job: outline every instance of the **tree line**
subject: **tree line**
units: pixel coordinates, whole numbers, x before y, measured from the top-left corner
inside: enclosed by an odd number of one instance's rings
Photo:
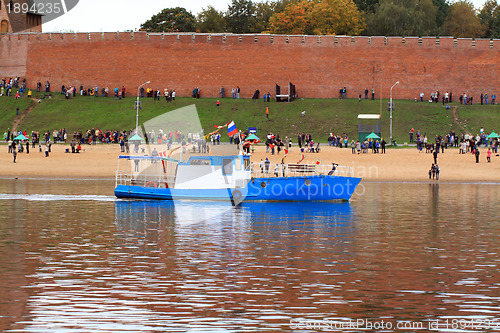
[[[411,36],[445,36],[477,38],[500,38],[500,7],[496,0],[487,0],[481,9],[475,9],[471,2],[462,0],[451,3],[446,0],[269,0],[262,2],[254,2],[250,0],[232,0],[226,11],[220,11],[211,6],[202,9],[196,16],[182,7],[166,8],[141,25],[141,30],[152,32],[191,32],[214,33],[233,33],[237,34],[254,33],[322,35]]]

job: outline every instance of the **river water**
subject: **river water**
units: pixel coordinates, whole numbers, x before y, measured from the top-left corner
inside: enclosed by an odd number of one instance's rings
[[[112,181],[0,180],[0,332],[258,332],[281,331],[404,332],[427,331],[457,332],[500,331],[500,238],[499,208],[500,184],[432,184],[362,183],[350,203],[245,203],[237,208],[218,203],[134,201],[116,200],[112,194]]]

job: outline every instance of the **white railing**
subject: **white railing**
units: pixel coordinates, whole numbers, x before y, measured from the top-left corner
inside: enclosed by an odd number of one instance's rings
[[[292,177],[299,177],[325,175],[329,175],[332,171],[332,166],[311,164],[269,164],[268,167],[264,164],[261,171],[260,166],[252,163],[247,168],[251,173],[252,178]],[[148,174],[132,172],[128,172],[121,170],[116,171],[115,187],[119,185],[149,187],[157,187],[162,188],[169,187],[173,187],[175,183],[175,177],[171,176],[165,176],[162,174]],[[352,167],[342,166],[336,166],[332,176],[354,177],[354,173]]]
[[[176,180],[172,177],[166,177],[162,175],[157,175],[149,174],[151,175],[139,174],[130,174],[123,171],[117,170],[116,173],[115,183],[115,187],[119,185],[131,186],[152,187],[164,188],[168,187],[172,187]]]
[[[315,175],[328,175],[333,171],[332,166],[309,164],[276,164],[270,163],[267,168],[265,164],[261,167],[259,165],[251,163],[252,178],[283,177],[301,177]],[[336,166],[335,170],[331,176],[335,176],[354,177],[354,173],[352,168],[347,166]]]
[[[116,171],[115,182],[115,187],[119,185],[130,185],[131,179],[127,173],[123,171],[119,170]]]

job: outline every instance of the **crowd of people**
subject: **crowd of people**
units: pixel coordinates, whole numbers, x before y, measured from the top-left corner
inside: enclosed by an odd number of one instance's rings
[[[266,153],[272,152],[271,153],[273,156],[277,150],[277,154],[280,154],[281,150],[285,150],[287,151],[290,149],[292,142],[286,135],[284,139],[280,137],[279,132],[278,134],[268,133],[266,137],[265,146],[266,144]]]
[[[4,96],[4,95],[8,97],[12,96],[14,89],[17,89],[17,91],[14,95],[16,99],[18,99],[26,92],[27,88],[26,79],[21,80],[20,82],[20,77],[17,77],[13,78],[8,78],[10,79],[3,78],[0,82],[0,96]]]
[[[446,91],[444,94],[437,90],[430,93],[427,98],[423,92],[419,93],[419,98],[420,102],[428,101],[430,103],[437,103],[441,101],[444,106],[446,104],[449,109],[449,103],[453,103],[453,95],[452,91]],[[490,97],[487,93],[480,93],[480,105],[489,105],[487,104],[496,105],[496,94],[492,93]],[[460,95],[458,99],[460,104],[465,105],[474,105],[474,97],[471,95],[464,92]],[[417,97],[413,100],[417,103]]]
[[[491,138],[482,127],[477,135],[473,135],[469,133],[464,133],[456,134],[455,131],[451,131],[443,136],[439,135],[435,135],[433,142],[429,140],[425,133],[421,134],[418,130],[415,133],[413,128],[409,131],[410,139],[410,143],[415,142],[418,151],[422,152],[425,147],[426,153],[431,153],[435,150],[441,150],[442,154],[449,147],[455,147],[459,148],[459,153],[464,154],[468,152],[473,152],[475,147],[483,146],[492,148],[497,153],[499,144],[498,138]],[[416,138],[414,141],[414,134]]]
[[[60,93],[68,99],[78,96],[88,96],[92,98],[97,97],[108,97],[113,96],[116,100],[120,100],[126,97],[126,90],[125,86],[112,88],[111,90],[108,86],[99,87],[98,85],[89,87],[84,87],[82,84],[78,89],[76,85],[61,85]],[[21,80],[19,76],[14,78],[5,78],[0,81],[0,96],[13,96],[17,99],[22,97],[26,94],[30,99],[32,96],[32,91],[27,86],[26,79]],[[141,87],[139,92],[141,97],[152,98],[159,101],[163,96],[167,102],[175,101],[176,93],[175,89],[165,88],[162,93],[159,89],[154,89],[150,87]],[[37,86],[36,91],[44,94],[41,99],[52,98],[51,85],[48,80],[44,85],[40,81],[35,85]],[[197,88],[197,96],[199,99],[199,88]]]

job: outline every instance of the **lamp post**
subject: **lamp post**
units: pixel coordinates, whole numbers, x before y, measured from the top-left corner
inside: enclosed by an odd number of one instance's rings
[[[394,85],[391,86],[390,91],[390,106],[389,104],[390,110],[390,143],[388,144],[392,145],[393,138],[392,135],[392,114],[393,108],[392,95],[392,91],[393,87],[400,83],[399,82],[398,80]]]
[[[134,134],[138,135],[138,127],[139,109],[139,104],[140,92],[139,92],[141,87],[145,85],[150,83],[150,81],[148,81],[142,84],[138,87],[137,95],[136,110],[137,110],[136,117],[136,133]]]

